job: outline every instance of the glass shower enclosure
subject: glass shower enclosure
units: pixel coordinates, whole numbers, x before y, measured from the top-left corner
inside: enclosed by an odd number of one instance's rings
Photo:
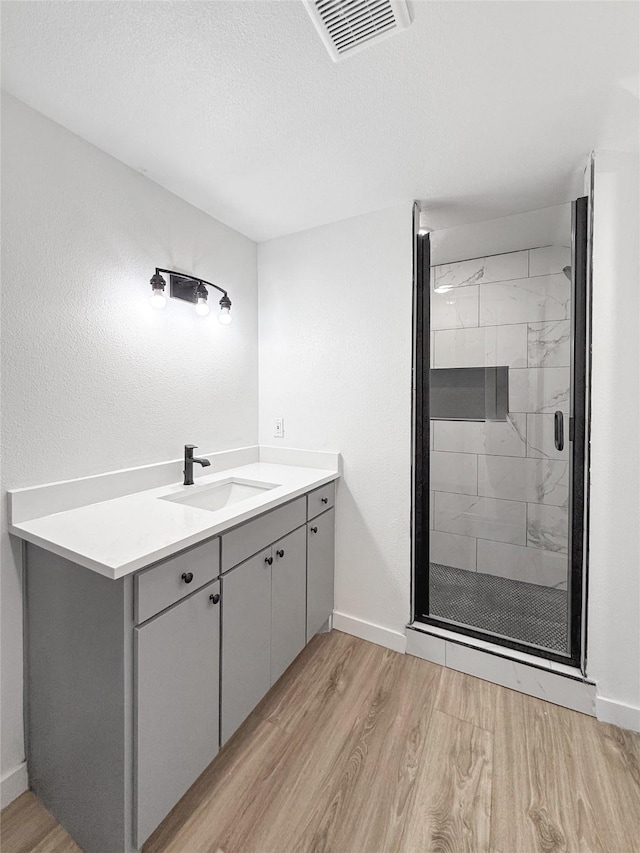
[[[477,233],[466,250],[460,233],[419,235],[416,245],[414,459],[414,620],[576,665],[580,660],[583,581],[583,543],[586,399],[587,199],[581,199],[556,211],[553,242],[536,237],[495,253],[495,239],[486,254],[477,255]]]

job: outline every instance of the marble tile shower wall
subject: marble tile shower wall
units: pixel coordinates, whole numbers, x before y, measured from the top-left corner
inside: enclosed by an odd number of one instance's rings
[[[451,566],[566,589],[568,537],[568,424],[570,376],[570,282],[561,270],[571,262],[569,247],[551,246],[432,267],[431,274],[431,367],[436,368],[509,365],[509,414],[506,422],[487,422],[431,420],[431,561]],[[554,446],[554,411],[565,413],[565,449],[559,453]]]

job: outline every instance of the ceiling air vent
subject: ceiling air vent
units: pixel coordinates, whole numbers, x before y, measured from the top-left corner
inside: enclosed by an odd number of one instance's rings
[[[337,61],[392,35],[399,30],[408,27],[411,22],[406,0],[302,0],[333,60]]]

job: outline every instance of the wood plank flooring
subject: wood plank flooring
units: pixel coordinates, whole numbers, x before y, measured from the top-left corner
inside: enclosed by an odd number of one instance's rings
[[[635,853],[640,850],[640,737],[591,718],[415,658],[390,651],[334,630],[314,639],[144,846],[144,853],[425,853],[565,853]],[[76,853],[79,849],[32,794],[27,792],[2,812],[2,853]]]

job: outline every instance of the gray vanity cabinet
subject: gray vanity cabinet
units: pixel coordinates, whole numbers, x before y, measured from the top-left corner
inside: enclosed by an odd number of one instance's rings
[[[216,580],[134,630],[135,723],[134,738],[136,781],[136,808],[134,816],[139,848],[217,754],[219,734],[219,694],[220,582]]]
[[[221,744],[225,743],[268,691],[270,687],[271,579],[271,548],[269,547],[222,576],[223,615],[222,625],[221,720]]]
[[[315,635],[331,616],[333,610],[334,592],[334,553],[335,549],[334,518],[335,510],[331,509],[307,522],[307,625],[306,636],[307,642]]]
[[[272,566],[271,605],[271,684],[273,685],[302,650],[306,642],[306,529],[302,527],[275,543],[272,548],[273,561]]]
[[[226,742],[331,615],[333,604],[334,504],[336,487],[332,482],[132,574],[113,580],[30,543],[25,550],[26,621],[28,758],[30,782],[36,794],[86,853],[135,853],[215,757],[221,744]]]

